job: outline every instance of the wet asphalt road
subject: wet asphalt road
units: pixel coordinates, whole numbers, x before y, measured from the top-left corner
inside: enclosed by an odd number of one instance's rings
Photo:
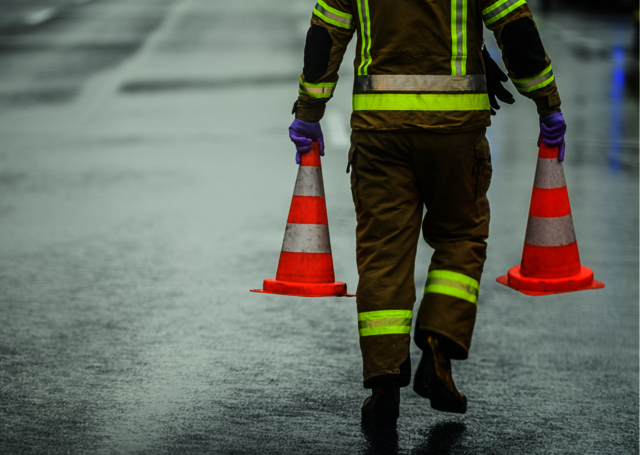
[[[638,130],[637,63],[630,51],[633,24],[627,17],[557,10],[535,16],[552,59],[568,126],[565,169],[582,261],[608,286],[604,290],[531,298],[494,282],[520,259],[536,160],[537,120],[533,103],[521,97],[501,110],[489,132],[494,165],[491,236],[471,359],[453,364],[458,387],[470,398],[469,410],[465,416],[438,414],[409,389],[404,389],[398,431],[365,432],[359,425],[359,406],[368,393],[362,389],[355,306],[352,299],[308,299],[248,293],[274,275],[296,172],[292,147],[286,133],[302,60],[303,42],[313,1],[273,0],[235,2],[231,0],[99,0],[66,8],[42,25],[0,32],[0,453],[65,453],[373,454],[638,453]],[[328,149],[323,162],[336,276],[355,290],[354,218],[346,166],[353,43],[341,70],[341,82],[322,122]],[[416,273],[417,295],[426,275],[430,250],[421,244]],[[420,354],[412,347],[415,367]]]

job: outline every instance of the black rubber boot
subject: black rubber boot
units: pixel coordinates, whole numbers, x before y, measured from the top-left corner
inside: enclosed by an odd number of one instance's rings
[[[381,427],[392,427],[396,425],[399,415],[400,393],[399,386],[393,381],[385,381],[380,386],[376,387],[372,390],[372,395],[365,400],[362,407],[362,423],[366,425],[373,425]]]
[[[430,399],[431,407],[439,411],[464,414],[467,409],[467,400],[465,396],[458,392],[452,377],[450,359],[443,356],[439,348],[437,337],[428,334],[425,338],[423,353],[415,375],[413,387],[414,391],[422,397]]]

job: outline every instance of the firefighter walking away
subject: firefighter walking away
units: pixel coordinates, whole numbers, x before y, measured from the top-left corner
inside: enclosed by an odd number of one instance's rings
[[[491,153],[485,133],[500,102],[514,103],[512,96],[501,84],[509,80],[484,49],[483,28],[493,32],[514,87],[523,95],[533,100],[540,116],[541,137],[548,146],[560,146],[563,160],[565,126],[553,71],[526,0],[444,0],[401,2],[386,0],[317,0],[305,42],[303,71],[294,108],[295,119],[288,130],[299,156],[310,150],[312,142],[320,142],[321,154],[325,153],[320,121],[338,82],[338,71],[349,41],[356,36],[351,145],[348,157],[352,193],[357,221],[356,247],[359,282],[357,290],[357,320],[363,367],[363,386],[371,390],[362,407],[362,422],[382,426],[394,426],[399,416],[401,389],[411,384],[410,342],[415,300],[414,269],[419,235],[434,249],[412,339],[423,352],[413,380],[413,391],[428,400],[432,408],[441,412],[466,413],[467,397],[457,389],[452,376],[452,360],[468,359],[479,303],[479,287],[486,255],[490,210],[486,194],[492,177]]]

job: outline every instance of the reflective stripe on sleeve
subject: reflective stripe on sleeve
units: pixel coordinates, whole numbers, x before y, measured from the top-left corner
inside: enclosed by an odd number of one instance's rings
[[[433,270],[428,275],[424,293],[436,293],[448,295],[466,300],[476,305],[478,301],[479,284],[477,280],[459,273],[443,270]]]
[[[353,17],[351,14],[345,13],[331,7],[321,0],[318,1],[314,8],[313,13],[325,21],[333,25],[348,29],[353,29]]]
[[[482,16],[486,27],[492,23],[497,21],[508,14],[515,9],[520,6],[526,4],[526,0],[499,0],[486,9],[482,10]]]
[[[397,94],[374,93],[370,94],[353,94],[353,111],[367,110],[410,111],[457,111],[488,110],[490,109],[488,94]]]
[[[436,75],[368,75],[366,76],[356,76],[354,82],[354,92],[397,91],[436,92],[487,92],[485,75],[446,76]]]
[[[337,83],[316,83],[318,84],[303,82],[301,77],[300,80],[299,93],[307,95],[314,98],[327,98],[331,97]]]
[[[358,314],[358,321],[359,333],[361,337],[375,335],[406,334],[410,333],[413,314],[413,311],[407,310],[384,310],[382,311],[364,312]]]
[[[550,84],[554,79],[553,71],[551,65],[550,65],[540,73],[531,77],[519,79],[511,79],[518,91],[523,92],[530,92],[544,87]]]

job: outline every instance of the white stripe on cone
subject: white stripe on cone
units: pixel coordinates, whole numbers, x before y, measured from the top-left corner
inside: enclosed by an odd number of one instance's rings
[[[301,253],[331,253],[330,239],[328,225],[294,224],[288,223],[285,232],[282,251]]]
[[[300,166],[298,172],[297,178],[294,190],[294,196],[308,196],[325,197],[322,175],[322,169],[318,167]]]
[[[538,158],[536,172],[534,182],[534,187],[541,189],[548,189],[561,188],[566,186],[562,163],[555,158],[550,159],[544,158]]]
[[[550,247],[567,245],[576,241],[575,233],[571,214],[569,215],[560,217],[546,218],[529,215],[525,239],[525,243],[532,245]]]

